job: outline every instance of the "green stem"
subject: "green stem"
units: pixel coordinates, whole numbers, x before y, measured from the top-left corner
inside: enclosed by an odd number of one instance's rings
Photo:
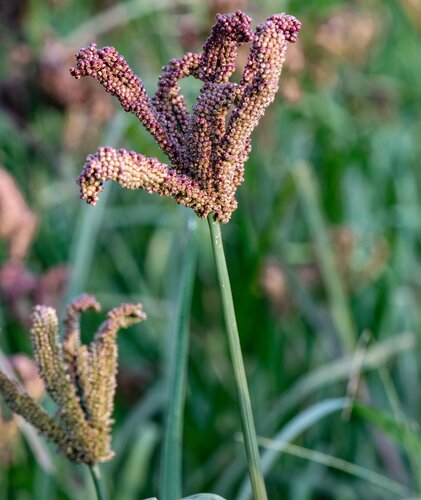
[[[97,463],[93,465],[88,465],[93,480],[97,497],[98,500],[106,500],[106,497],[105,490],[101,475],[100,469]]]
[[[222,299],[223,307],[227,330],[229,346],[240,410],[242,427],[250,477],[254,500],[267,500],[267,495],[264,482],[251,404],[247,383],[235,313],[231,289],[224,251],[221,232],[219,223],[214,220],[213,216],[209,216],[208,220]]]
[[[165,500],[176,500],[182,497],[182,451],[183,417],[186,386],[189,337],[189,327],[191,300],[194,281],[194,272],[196,263],[197,245],[195,234],[196,223],[195,219],[189,218],[188,223],[189,238],[186,245],[186,250],[181,278],[175,327],[171,332],[172,336],[170,360],[168,373],[169,387],[169,397],[162,456],[161,471],[161,486],[160,499]]]
[[[319,189],[311,166],[305,163],[299,163],[292,170],[304,208],[307,221],[315,243],[318,261],[329,299],[333,322],[342,343],[344,352],[351,352],[355,350],[357,334],[350,310],[346,293],[336,264],[337,260],[332,247],[327,226],[321,210]]]

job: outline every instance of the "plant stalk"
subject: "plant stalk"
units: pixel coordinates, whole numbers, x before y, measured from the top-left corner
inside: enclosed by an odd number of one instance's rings
[[[254,500],[267,500],[267,495],[263,475],[251,405],[241,348],[228,272],[223,246],[222,237],[219,223],[210,214],[208,221],[220,288],[223,308],[227,330],[230,353],[240,410],[241,421],[250,477]]]
[[[106,498],[105,489],[100,470],[98,464],[93,464],[95,465],[90,465],[88,466],[93,480],[97,497],[98,500],[106,500]]]

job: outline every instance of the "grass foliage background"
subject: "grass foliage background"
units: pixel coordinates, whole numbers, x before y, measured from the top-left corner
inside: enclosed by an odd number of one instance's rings
[[[419,481],[421,394],[417,387],[420,379],[421,288],[420,241],[421,71],[419,64],[421,16],[416,0],[306,1],[243,1],[241,6],[256,22],[284,9],[303,21],[300,51],[290,50],[281,80],[282,91],[253,135],[253,149],[238,196],[239,206],[223,235],[258,432],[262,440],[269,499],[353,498],[400,498],[421,494]],[[133,116],[125,114],[105,91],[99,109],[72,101],[67,61],[53,74],[44,61],[53,58],[52,44],[66,43],[72,53],[92,40],[117,47],[153,92],[162,65],[189,50],[199,50],[213,22],[214,8],[206,1],[133,0],[116,3],[108,0],[4,1],[0,7],[0,163],[11,173],[41,220],[26,266],[39,274],[56,264],[67,263],[71,274],[61,305],[83,291],[95,294],[106,310],[124,301],[142,301],[149,321],[120,334],[120,381],[115,412],[114,445],[118,457],[102,468],[112,499],[127,500],[157,495],[165,407],[169,394],[168,368],[184,261],[188,211],[170,200],[109,186],[95,209],[81,203],[75,181],[87,154],[106,144],[159,156],[158,149]],[[194,284],[183,447],[185,495],[207,490],[228,498],[248,498],[244,452],[238,434],[240,425],[206,220],[198,220],[198,261]],[[55,470],[47,473],[22,437],[14,445],[12,462],[0,469],[0,499],[92,499],[88,473],[51,452]],[[30,352],[29,334],[2,305],[0,309],[0,346],[4,353]],[[347,11],[342,31],[330,28],[331,49],[323,47],[320,28],[334,16]],[[100,320],[88,313],[82,322],[87,340]],[[198,83],[189,79],[182,83],[183,90],[193,103]],[[295,447],[273,451],[278,442],[290,441]],[[359,372],[363,373],[357,393],[352,383]],[[5,245],[0,247],[1,263],[8,256]],[[373,30],[366,47],[360,45],[368,31]],[[333,463],[320,458],[322,453],[333,457]],[[111,106],[101,120],[101,106]],[[347,462],[359,466],[345,471]]]

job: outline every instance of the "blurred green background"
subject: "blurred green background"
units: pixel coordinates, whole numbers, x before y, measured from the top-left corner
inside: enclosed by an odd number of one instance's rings
[[[2,362],[15,353],[31,353],[28,326],[30,307],[39,300],[62,309],[68,301],[84,291],[96,295],[106,311],[124,301],[142,301],[149,320],[120,334],[120,371],[115,413],[114,446],[118,456],[103,468],[111,499],[126,500],[157,496],[164,410],[168,395],[167,371],[185,252],[188,210],[167,199],[109,185],[95,209],[81,203],[75,181],[87,154],[106,144],[161,157],[157,147],[135,117],[124,113],[95,81],[74,81],[68,73],[76,50],[92,41],[117,47],[153,94],[161,65],[189,50],[199,52],[217,13],[244,9],[256,23],[281,10],[297,16],[304,24],[297,44],[289,47],[277,98],[254,133],[252,151],[238,195],[239,208],[223,232],[243,348],[264,461],[270,499],[374,499],[418,497],[421,493],[420,377],[421,289],[420,165],[421,141],[421,3],[417,0],[316,1],[280,0],[135,0],[118,2],[111,0],[1,0],[0,11],[0,164],[13,178],[26,199],[29,210],[7,181],[0,177],[0,315]],[[217,282],[206,221],[198,220],[199,255],[194,288],[184,430],[184,494],[211,491],[228,499],[249,498],[244,485],[247,474]],[[70,464],[51,447],[38,449],[29,430],[8,440],[0,425],[0,499],[92,499],[91,484],[83,468]],[[89,340],[100,319],[88,313],[83,320],[84,340]],[[182,82],[182,89],[192,105],[200,84],[190,78]],[[38,230],[31,240],[33,221],[32,211],[38,215]],[[27,237],[28,251],[20,251],[19,243]],[[19,259],[10,261],[15,243]],[[239,56],[239,69],[246,56],[246,50]],[[281,441],[293,444],[280,450]]]

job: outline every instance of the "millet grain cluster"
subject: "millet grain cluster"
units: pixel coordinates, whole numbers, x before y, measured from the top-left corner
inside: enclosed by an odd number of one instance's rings
[[[116,95],[124,109],[135,114],[170,160],[171,166],[134,152],[106,147],[100,148],[96,154],[88,156],[83,170],[78,179],[82,199],[93,205],[97,202],[104,181],[112,180],[129,189],[141,188],[149,192],[172,197],[179,203],[192,208],[198,216],[204,217],[213,212],[219,221],[227,223],[237,206],[235,195],[237,188],[243,181],[244,166],[251,148],[250,136],[270,103],[274,100],[288,42],[295,42],[301,26],[300,22],[292,16],[281,14],[274,15],[258,26],[254,32],[250,29],[251,19],[241,11],[218,16],[201,54],[187,53],[180,59],[173,59],[163,69],[155,96],[149,99],[141,79],[135,75],[123,57],[112,47],[98,48],[94,43],[76,53],[77,63],[70,73],[75,77],[90,76],[98,80],[110,94]],[[179,80],[190,75],[202,81],[203,85],[192,113],[188,112],[184,97],[180,93]],[[245,42],[251,42],[250,52],[240,83],[228,81],[234,72],[238,48]]]

